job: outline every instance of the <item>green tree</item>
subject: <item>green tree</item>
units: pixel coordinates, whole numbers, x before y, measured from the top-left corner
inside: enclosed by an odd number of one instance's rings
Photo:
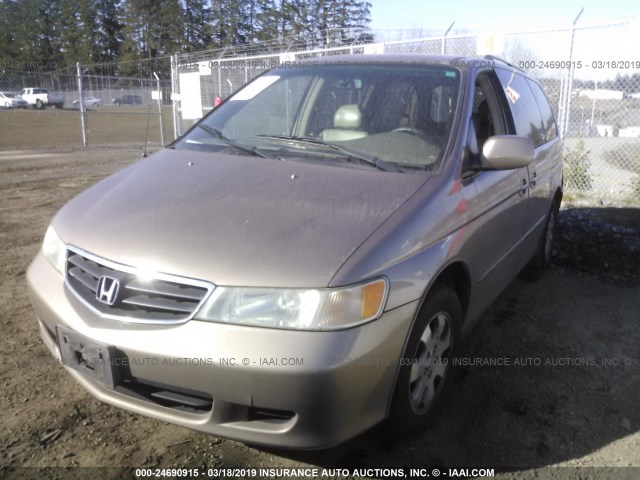
[[[184,43],[184,21],[182,5],[180,0],[159,0],[160,5],[159,9],[160,13],[159,20],[157,27],[158,31],[156,38],[157,45],[156,48],[156,56],[169,56],[183,49]]]
[[[134,75],[151,76],[152,72],[160,70],[164,71],[168,69],[168,62],[151,62],[158,57],[169,56],[180,50],[183,44],[184,29],[183,14],[182,8],[179,0],[125,0],[123,12],[123,32],[124,40],[122,44],[120,58],[121,62],[120,71],[128,75]]]
[[[1,7],[0,32],[0,57],[5,61],[16,61],[26,69],[37,68],[54,67],[62,61],[62,46],[60,40],[60,32],[61,0],[5,0],[0,3]]]
[[[9,65],[15,58],[15,35],[14,31],[11,27],[13,16],[14,3],[9,1],[0,1],[0,61],[5,65]]]
[[[122,33],[123,25],[121,22],[121,10],[122,6],[120,0],[95,0],[96,18],[96,33],[92,57],[98,62],[114,62],[119,58],[121,45],[123,41]]]
[[[213,44],[214,30],[215,20],[210,2],[206,0],[184,0],[184,44],[185,50],[191,52],[211,48]]]
[[[312,11],[311,21],[314,35],[325,45],[337,45],[354,43],[361,40],[362,31],[368,26],[370,20],[370,12],[371,4],[366,1],[356,0],[352,1],[346,0],[311,0],[310,7]]]
[[[252,40],[258,42],[273,42],[282,38],[281,33],[279,29],[281,12],[275,0],[257,0],[256,5],[256,14],[254,18],[253,31],[253,36]]]
[[[214,42],[216,47],[235,47],[249,44],[253,29],[250,23],[250,10],[248,7],[248,3],[241,0],[219,0],[214,3],[214,15],[216,19],[216,26],[214,36]]]
[[[364,30],[369,22],[370,3],[365,0],[191,0],[0,0],[0,60],[4,62],[18,61],[22,64],[47,65],[52,69],[65,66],[73,67],[77,61],[87,64],[119,63],[117,68],[94,66],[94,72],[147,76],[153,71],[167,70],[169,61],[155,59],[169,56],[177,52],[188,52],[225,47],[262,46],[264,51],[275,51],[287,46],[297,48],[347,44],[371,39]]]
[[[46,65],[59,65],[63,60],[60,21],[62,13],[62,0],[42,0],[37,2],[38,6],[36,13],[36,56],[35,61],[47,68]],[[22,20],[33,18],[32,14],[30,15],[25,15]]]
[[[93,50],[92,47],[95,42],[96,36],[95,31],[96,13],[93,2],[89,0],[62,0],[60,6],[60,12],[59,25],[60,25],[58,41],[61,45],[64,65],[72,66],[77,62],[88,63],[92,63],[97,60],[92,57]]]

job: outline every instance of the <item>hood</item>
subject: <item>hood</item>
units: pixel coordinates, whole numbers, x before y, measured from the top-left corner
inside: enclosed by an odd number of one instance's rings
[[[121,264],[208,281],[222,285],[280,287],[327,287],[338,269],[373,232],[410,197],[428,179],[426,175],[381,172],[369,167],[355,168],[323,164],[165,149],[98,183],[69,202],[54,219],[54,227],[65,242],[101,257]]]

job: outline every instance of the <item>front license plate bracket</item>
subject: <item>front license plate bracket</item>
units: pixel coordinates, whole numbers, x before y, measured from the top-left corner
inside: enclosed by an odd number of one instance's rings
[[[114,360],[117,350],[115,347],[111,347],[86,337],[61,326],[57,326],[56,330],[61,357],[63,365],[70,367],[82,373],[95,379],[101,383],[106,387],[113,390],[117,383],[119,375]]]

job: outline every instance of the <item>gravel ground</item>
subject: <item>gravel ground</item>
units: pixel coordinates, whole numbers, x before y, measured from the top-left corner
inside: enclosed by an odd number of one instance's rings
[[[465,344],[446,407],[436,424],[417,438],[389,439],[379,427],[344,445],[327,451],[311,453],[264,450],[209,436],[136,415],[96,401],[54,363],[39,338],[35,316],[29,304],[25,286],[25,270],[38,249],[49,219],[69,198],[96,181],[140,157],[139,151],[122,147],[118,149],[62,150],[54,152],[0,152],[0,318],[3,333],[0,344],[0,478],[135,478],[135,468],[319,468],[345,468],[349,472],[325,472],[334,475],[385,477],[390,473],[378,469],[399,469],[409,477],[410,468],[422,469],[422,478],[439,468],[443,476],[471,476],[482,473],[449,469],[492,468],[498,478],[640,478],[640,346],[640,208],[562,208],[553,268],[536,282],[518,278],[489,309]],[[501,366],[490,366],[490,360],[500,359]],[[120,467],[93,471],[88,467]]]

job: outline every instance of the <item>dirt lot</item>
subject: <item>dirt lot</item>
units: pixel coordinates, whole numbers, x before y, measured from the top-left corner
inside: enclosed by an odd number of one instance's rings
[[[378,428],[343,446],[325,452],[309,453],[270,451],[204,435],[126,412],[96,401],[55,364],[39,339],[36,319],[27,299],[24,270],[37,251],[50,218],[75,193],[139,157],[141,152],[130,149],[94,149],[82,151],[32,152],[0,152],[0,317],[2,331],[0,346],[0,478],[133,478],[137,467],[272,468],[310,466],[321,468],[373,469],[400,468],[409,476],[409,468],[425,468],[424,478],[436,468],[451,476],[450,468],[494,468],[498,478],[627,478],[640,476],[640,282],[640,210],[633,208],[570,208],[562,211],[555,267],[537,282],[517,279],[488,311],[467,342],[461,357],[468,364],[455,370],[455,387],[438,423],[419,437],[389,440]],[[58,467],[108,467],[119,469],[69,471]],[[504,366],[486,366],[488,359],[503,359]],[[364,470],[365,476],[386,476],[384,471]],[[638,467],[633,469],[599,470],[588,467]],[[550,466],[577,467],[558,470]]]

